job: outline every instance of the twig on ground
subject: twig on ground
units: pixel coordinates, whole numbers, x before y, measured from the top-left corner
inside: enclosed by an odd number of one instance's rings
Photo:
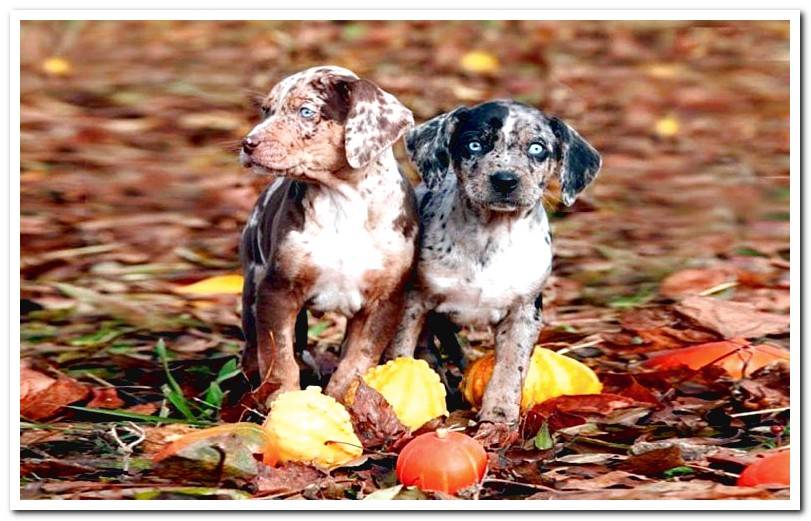
[[[131,434],[136,435],[138,439],[126,445],[120,438],[117,431],[118,426],[114,424],[111,428],[110,433],[113,438],[119,446],[119,450],[123,455],[122,470],[126,475],[129,471],[130,457],[135,447],[144,441],[146,437],[146,434],[144,430],[133,422],[128,422],[129,426],[123,426],[123,428]]]
[[[790,406],[786,406],[784,407],[779,407],[775,408],[744,412],[732,414],[728,415],[733,418],[748,416],[756,415],[767,414],[785,411],[790,410]]]

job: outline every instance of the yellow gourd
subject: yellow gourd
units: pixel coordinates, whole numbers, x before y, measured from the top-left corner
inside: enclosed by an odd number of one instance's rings
[[[321,393],[321,388],[311,385],[304,390],[282,393],[271,403],[271,410],[264,426],[274,437],[278,445],[278,455],[281,462],[293,461],[314,464],[321,467],[332,468],[339,466],[362,455],[362,445],[354,431],[348,411],[339,403],[332,398]]]
[[[416,430],[427,422],[439,416],[448,414],[446,402],[446,392],[438,374],[423,360],[406,357],[401,357],[371,369],[362,377],[365,383],[380,393],[392,407],[399,420],[411,430]]]
[[[544,348],[536,347],[533,352],[522,391],[521,409],[526,411],[534,405],[555,397],[565,395],[593,394],[602,392],[602,385],[596,375],[589,367],[574,359]],[[495,362],[495,355],[491,353],[478,359],[468,367],[462,385],[462,391],[467,401],[476,407],[480,407],[487,384],[490,380]]]

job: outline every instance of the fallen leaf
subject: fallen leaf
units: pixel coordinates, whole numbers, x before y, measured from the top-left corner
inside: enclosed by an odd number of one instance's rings
[[[85,406],[91,408],[96,408],[117,409],[122,407],[125,403],[118,395],[116,388],[106,387],[94,387],[92,390],[92,400]]]
[[[664,447],[651,450],[638,454],[633,455],[619,465],[618,469],[651,477],[656,477],[661,476],[666,470],[685,465],[679,447],[675,445]]]
[[[660,405],[660,401],[658,396],[653,391],[639,383],[637,379],[633,375],[629,375],[628,378],[630,382],[627,386],[617,391],[615,393],[628,398],[640,403],[647,403],[655,405]]]
[[[86,398],[90,391],[87,386],[71,378],[61,374],[53,378],[27,366],[24,362],[20,371],[20,413],[22,417],[32,420],[42,420],[55,416],[63,407]]]
[[[594,415],[605,417],[621,409],[641,408],[651,408],[654,404],[648,403],[641,403],[632,398],[616,394],[603,393],[599,394],[568,396],[562,396],[548,400],[535,406],[527,412],[523,419],[521,431],[526,439],[536,435],[543,424],[548,422],[549,431],[553,432],[586,423],[589,416]]]
[[[634,488],[652,480],[644,476],[620,470],[616,470],[605,473],[593,478],[583,479],[571,479],[563,482],[559,485],[561,490],[594,491],[608,488],[619,487]]]
[[[688,317],[700,325],[716,332],[726,338],[751,338],[788,332],[789,326],[789,316],[761,312],[746,304],[721,300],[707,297],[691,296],[683,300],[674,306],[678,312]]]
[[[660,451],[676,449],[683,460],[688,461],[698,461],[703,459],[709,455],[717,452],[722,448],[712,444],[707,439],[686,439],[678,438],[650,442],[646,441],[638,441],[633,444],[628,452],[633,456],[640,456],[651,452],[659,454],[664,454]]]
[[[312,484],[318,483],[325,475],[315,467],[295,462],[289,462],[277,467],[262,466],[252,482],[256,489],[258,495],[277,495],[299,491]]]
[[[788,499],[787,491],[772,491],[759,487],[740,487],[724,485],[712,481],[698,480],[690,481],[661,481],[639,484],[629,489],[608,489],[571,492],[541,492],[529,497],[529,499],[602,500],[683,500],[687,499],[698,500],[743,499]]]
[[[267,431],[260,426],[252,423],[234,423],[200,430],[186,434],[164,448],[153,457],[153,463],[158,464],[156,469],[160,475],[180,475],[187,479],[192,475],[219,481],[223,476],[254,477],[260,469],[258,463],[271,443]]]
[[[204,295],[227,294],[241,294],[243,285],[243,276],[236,274],[230,274],[228,275],[217,276],[201,280],[192,284],[175,288],[174,292],[186,295]]]
[[[378,490],[367,495],[362,499],[367,500],[391,500],[395,499],[402,489],[404,485],[399,484],[392,487],[387,488]]]
[[[62,478],[66,478],[83,474],[93,473],[97,470],[90,466],[53,458],[47,459],[29,459],[21,463],[20,472],[20,476],[36,475],[40,478],[47,477]]]
[[[408,434],[408,430],[399,420],[392,407],[380,393],[366,384],[363,380],[359,378],[359,384],[356,388],[352,402],[348,408],[355,431],[363,446],[368,449],[372,448],[389,447]]]
[[[497,71],[500,65],[498,59],[493,55],[485,51],[471,51],[462,56],[460,63],[462,69],[468,72],[479,73],[493,73]]]
[[[696,370],[709,365],[714,365],[722,368],[733,378],[740,379],[774,362],[789,363],[789,354],[787,350],[766,344],[751,346],[745,339],[733,339],[724,341],[705,344],[658,353],[653,355],[643,363],[645,367],[665,369],[683,365]]]
[[[717,269],[686,269],[674,273],[665,278],[660,285],[660,294],[665,297],[675,299],[691,295],[696,295],[704,291],[734,279],[734,275],[730,274],[729,270]]]
[[[657,328],[667,326],[674,324],[678,321],[678,317],[670,307],[651,307],[649,308],[640,308],[631,310],[622,314],[620,318],[620,323],[623,328],[634,330],[644,330]]]
[[[482,422],[479,426],[473,438],[481,443],[484,448],[494,450],[500,448],[505,448],[515,444],[520,438],[519,433],[513,426],[503,423]],[[532,432],[531,436],[535,436],[540,425]]]
[[[145,457],[153,457],[163,450],[172,443],[180,439],[185,435],[200,431],[200,429],[190,425],[181,423],[156,426],[148,426],[144,427],[146,438],[140,447]]]
[[[151,415],[157,411],[158,411],[159,407],[156,403],[152,402],[147,403],[137,404],[127,408],[124,410],[138,414]]]
[[[72,65],[67,59],[60,57],[51,57],[42,62],[42,70],[48,74],[55,76],[64,76],[70,74],[72,71]]]
[[[671,115],[672,116],[667,116],[658,120],[655,125],[654,130],[656,134],[662,137],[671,137],[675,135],[679,132],[680,126],[678,119]]]
[[[788,392],[772,388],[759,381],[748,379],[742,379],[736,386],[736,397],[748,410],[759,410],[786,407],[790,405],[790,397]]]

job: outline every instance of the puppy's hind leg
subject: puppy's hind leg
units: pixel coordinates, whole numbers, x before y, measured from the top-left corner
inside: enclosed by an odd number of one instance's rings
[[[410,290],[406,292],[404,309],[400,323],[396,330],[394,337],[385,354],[384,359],[391,360],[401,357],[412,357],[416,348],[422,330],[425,323],[428,308],[427,304],[418,291],[414,290]]]
[[[258,268],[250,264],[245,267],[245,275],[243,284],[242,299],[242,328],[245,341],[245,345],[241,354],[240,363],[242,370],[252,387],[257,387],[261,382],[261,378],[258,363],[257,324],[256,310],[254,305],[256,300],[256,285],[254,282],[254,276],[255,272]]]
[[[288,290],[276,290],[264,281],[258,286],[255,303],[257,364],[262,383],[269,382],[280,391],[298,390],[300,385],[299,367],[295,358],[294,343],[296,319],[303,304],[293,297]]]

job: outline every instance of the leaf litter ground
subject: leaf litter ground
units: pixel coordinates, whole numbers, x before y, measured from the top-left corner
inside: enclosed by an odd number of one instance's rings
[[[223,421],[262,421],[262,402],[234,372],[241,342],[237,295],[198,296],[176,292],[181,285],[236,272],[238,234],[263,180],[250,177],[236,162],[237,143],[256,120],[256,100],[284,74],[323,62],[347,66],[397,94],[421,122],[441,111],[495,97],[513,97],[569,119],[603,154],[604,169],[594,186],[570,210],[561,207],[552,193],[546,202],[555,229],[555,267],[545,295],[546,326],[538,342],[590,365],[605,384],[604,394],[553,399],[527,412],[517,433],[491,432],[490,465],[483,484],[462,496],[486,499],[736,499],[788,497],[787,488],[734,486],[742,467],[789,442],[789,370],[778,361],[750,371],[750,346],[789,349],[789,181],[788,24],[783,22],[236,22],[23,22],[21,78],[21,485],[23,498],[109,499],[244,498],[437,498],[443,495],[395,486],[395,454],[411,436],[371,390],[364,389],[351,414],[367,448],[362,458],[329,473],[298,463],[279,467],[188,464],[153,466],[152,457],[182,434]],[[337,362],[343,319],[327,315],[310,319],[309,348],[300,356],[304,383],[324,384]],[[734,347],[715,364],[658,368],[641,364],[653,353],[727,341]],[[467,428],[475,416],[458,393],[461,360],[447,360],[441,375],[449,388],[450,417],[427,425]],[[486,331],[463,330],[458,337],[468,357],[479,356],[492,346]],[[745,378],[735,380],[718,367],[734,357]],[[398,144],[397,152],[407,172],[416,179]]]

